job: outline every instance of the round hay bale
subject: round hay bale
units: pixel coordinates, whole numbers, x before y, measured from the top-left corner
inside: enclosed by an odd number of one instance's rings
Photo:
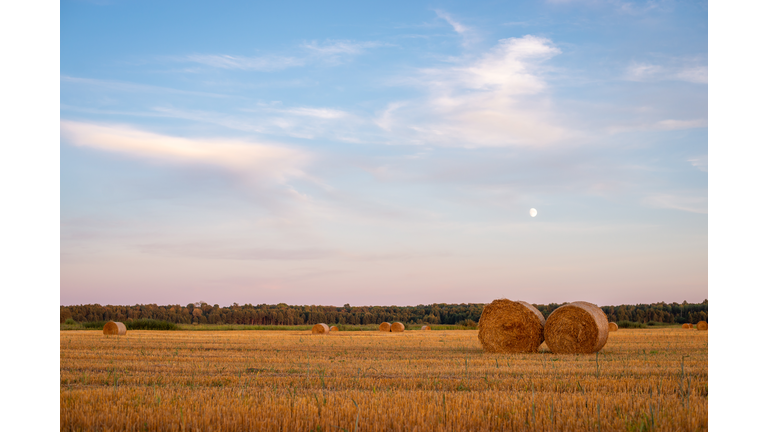
[[[696,325],[696,329],[699,330],[708,330],[708,323],[705,321],[699,321]]]
[[[425,325],[421,327],[421,330],[431,330],[431,327],[427,325]]]
[[[544,327],[544,337],[547,345],[552,352],[558,354],[583,353],[593,353],[599,351],[607,342],[609,326],[605,313],[594,304],[586,302],[574,302],[562,306],[555,310],[548,318]]]
[[[615,322],[609,322],[608,326],[608,330],[609,332],[613,332],[618,331],[619,327],[618,326]]]
[[[531,305],[523,301],[513,301],[506,299],[498,299],[484,306],[479,322],[479,328],[478,337],[485,351],[495,353],[536,352],[544,340],[543,332],[545,320],[540,311]]]
[[[321,334],[325,335],[330,333],[330,329],[329,328],[326,324],[322,323],[318,323],[313,326],[312,330],[312,334]]]
[[[379,331],[385,332],[389,332],[391,327],[390,323],[386,322],[384,322],[379,325]]]
[[[391,332],[404,332],[405,328],[405,327],[402,323],[398,322],[395,322],[391,324],[390,329]]]
[[[336,326],[331,326],[329,330],[330,332],[339,331],[338,327]]]
[[[682,323],[682,328],[685,329],[691,329],[693,328],[692,324],[688,323],[684,323],[683,325]]]
[[[117,322],[111,321],[106,323],[103,329],[103,335],[127,335],[127,330],[125,326],[122,322]]]

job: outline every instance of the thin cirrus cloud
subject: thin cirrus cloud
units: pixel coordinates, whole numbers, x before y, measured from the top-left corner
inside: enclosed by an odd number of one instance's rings
[[[75,77],[62,75],[59,80],[64,83],[93,87],[98,87],[110,90],[129,93],[175,94],[216,98],[236,98],[237,96],[206,92],[183,90],[159,86],[133,83],[120,81]]]
[[[186,56],[186,60],[197,63],[217,68],[246,70],[253,71],[276,71],[293,67],[304,66],[305,60],[293,57],[270,56],[254,57],[250,57],[226,55],[208,55],[194,54]]]
[[[364,53],[367,49],[393,45],[385,43],[372,41],[357,42],[346,40],[339,40],[337,41],[328,41],[321,43],[314,41],[302,44],[302,48],[304,48],[314,55],[322,57],[332,57],[340,55],[358,55]]]
[[[698,196],[686,194],[659,194],[646,197],[643,202],[650,207],[670,209],[702,214],[708,214],[708,200],[706,196]]]
[[[687,161],[694,167],[704,172],[708,172],[708,155],[701,155],[703,156],[698,156],[690,158]]]
[[[73,145],[90,148],[157,162],[211,166],[232,172],[252,180],[271,181],[281,183],[292,177],[304,177],[302,169],[310,161],[310,155],[306,152],[276,145],[258,143],[229,139],[197,139],[176,137],[149,132],[122,125],[104,125],[63,120],[60,124],[62,136]]]
[[[463,34],[467,33],[470,29],[456,20],[446,12],[441,10],[435,10],[436,15],[440,18],[443,19],[451,25],[456,32],[463,35]]]
[[[332,40],[321,43],[316,41],[306,42],[300,46],[306,53],[300,56],[282,56],[276,55],[254,56],[250,57],[224,54],[193,54],[185,56],[183,60],[216,68],[238,70],[271,72],[296,67],[306,66],[311,63],[322,62],[339,63],[343,57],[359,55],[372,48],[391,45],[385,43],[369,41],[360,42],[345,40]]]
[[[435,10],[436,15],[441,19],[445,20],[462,39],[462,47],[468,47],[470,43],[478,40],[476,32],[470,27],[463,24],[450,15],[446,12],[441,10]]]
[[[327,108],[297,107],[296,108],[276,109],[272,109],[272,111],[282,113],[305,117],[309,117],[321,119],[339,119],[349,116],[347,112],[339,110]]]
[[[646,63],[633,63],[626,68],[624,77],[626,80],[642,82],[659,81],[681,81],[702,84],[708,84],[708,67],[701,65],[675,66],[664,66],[656,64]]]
[[[392,102],[374,122],[381,128],[396,134],[399,141],[404,143],[469,147],[492,147],[530,145],[548,145],[574,137],[577,133],[560,125],[550,107],[542,63],[562,52],[549,39],[529,35],[519,38],[502,39],[493,48],[477,57],[468,57],[448,66],[421,70],[414,76],[402,82],[427,89],[427,96],[420,100]]]
[[[288,136],[295,138],[312,139],[321,136],[336,136],[348,126],[339,126],[339,120],[354,120],[353,116],[344,111],[329,108],[299,107],[282,108],[266,106],[261,106],[254,108],[242,108],[240,113],[223,113],[219,112],[161,107],[155,107],[151,110],[158,115],[218,125],[227,128],[244,132]]]
[[[696,128],[705,128],[709,125],[707,119],[678,120],[676,119],[670,119],[659,121],[656,125],[658,129],[667,130],[693,129]]]

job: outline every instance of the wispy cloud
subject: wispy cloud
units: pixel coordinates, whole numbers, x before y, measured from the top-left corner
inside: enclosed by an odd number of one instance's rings
[[[686,120],[674,119],[667,119],[653,122],[651,121],[633,121],[620,124],[613,124],[604,129],[608,134],[613,134],[647,130],[679,130],[705,128],[709,127],[707,118],[700,118],[698,119],[690,119]]]
[[[697,67],[692,67],[680,69],[676,72],[676,76],[679,80],[691,82],[696,83],[708,83],[708,66],[695,66]]]
[[[436,15],[440,18],[446,21],[453,29],[457,33],[462,37],[462,45],[466,47],[467,46],[478,39],[476,33],[472,28],[461,23],[454,17],[442,10],[435,10]]]
[[[463,25],[453,18],[447,13],[441,10],[435,10],[435,12],[439,18],[443,19],[450,24],[457,33],[463,35],[469,31],[469,28]]]
[[[677,66],[664,66],[656,64],[646,63],[633,63],[626,68],[625,75],[625,80],[642,82],[655,81],[682,81],[694,83],[705,84],[708,82],[708,67],[701,65]]]
[[[238,113],[226,113],[165,107],[156,107],[151,110],[164,116],[213,124],[235,130],[264,134],[288,136],[296,138],[311,139],[323,136],[349,141],[348,135],[361,135],[360,125],[361,120],[348,112],[330,108],[316,107],[283,107],[279,105],[264,105],[240,109]]]
[[[420,70],[409,82],[428,91],[426,99],[389,105],[376,121],[381,128],[399,134],[400,142],[471,147],[550,144],[571,137],[572,133],[556,123],[544,93],[547,88],[542,63],[561,52],[549,39],[529,35],[521,38],[501,39],[496,46],[477,57],[468,57],[457,60],[457,65]]]
[[[267,260],[291,261],[304,260],[313,260],[334,258],[339,255],[337,251],[319,248],[270,248],[248,247],[234,247],[230,245],[214,244],[208,242],[204,244],[167,244],[151,243],[138,246],[141,252],[161,255],[182,256],[211,259],[244,260],[262,261]]]
[[[60,78],[61,82],[106,88],[113,90],[125,92],[159,93],[176,94],[217,98],[228,98],[239,97],[230,95],[206,92],[183,90],[159,86],[109,80],[104,80],[66,76],[61,75]]]
[[[659,8],[659,2],[654,0],[644,1],[606,0],[546,0],[547,3],[558,5],[573,4],[586,5],[594,7],[608,7],[621,14],[625,14],[636,15],[645,13]]]
[[[697,128],[706,128],[708,124],[707,119],[679,120],[671,119],[663,120],[656,123],[657,129],[668,130],[692,129]]]
[[[296,107],[298,108],[272,109],[276,112],[278,112],[300,116],[310,117],[322,119],[340,119],[348,116],[349,114],[344,111],[326,108]]]
[[[224,54],[193,54],[182,57],[183,61],[192,62],[216,68],[267,72],[278,71],[294,67],[300,67],[319,62],[332,63],[338,63],[347,58],[362,54],[369,49],[391,45],[386,43],[371,41],[327,40],[323,42],[312,41],[301,44],[302,53],[292,56],[269,55],[259,56],[248,56]]]
[[[695,213],[706,214],[708,213],[708,200],[706,196],[691,196],[687,194],[658,194],[646,197],[643,201],[646,205],[657,208],[662,208],[671,209]]]
[[[277,145],[229,139],[197,139],[177,137],[153,133],[122,125],[104,125],[62,120],[60,126],[62,136],[73,145],[101,150],[156,162],[210,166],[233,172],[250,180],[284,183],[290,177],[304,177],[302,169],[308,162],[311,157],[306,152]]]
[[[304,44],[301,46],[314,54],[321,57],[333,57],[341,55],[358,55],[363,53],[369,49],[391,45],[380,42],[366,41],[360,42],[345,40],[328,40],[321,43],[313,41]]]
[[[418,253],[401,251],[372,253],[361,251],[346,251],[342,249],[333,249],[318,247],[297,247],[293,248],[269,247],[242,247],[221,242],[208,241],[197,243],[149,243],[138,245],[140,252],[158,255],[179,256],[212,259],[258,261],[299,261],[322,260],[374,261],[407,260],[415,257],[434,256],[447,256],[447,253]]]
[[[210,55],[195,54],[186,56],[186,60],[217,68],[228,69],[234,69],[256,71],[276,71],[294,67],[302,66],[306,63],[305,59],[290,57],[273,56],[251,57],[224,55]]]
[[[687,160],[691,165],[700,170],[704,172],[708,172],[708,155],[701,155],[703,156],[698,156],[690,158]]]

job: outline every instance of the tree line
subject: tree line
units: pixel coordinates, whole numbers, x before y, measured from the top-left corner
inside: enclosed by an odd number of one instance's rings
[[[479,320],[484,304],[438,304],[411,306],[343,306],[289,305],[282,303],[275,305],[234,304],[229,306],[210,305],[203,301],[195,303],[158,306],[154,304],[128,306],[91,304],[87,305],[60,306],[60,322],[70,319],[80,322],[115,321],[131,321],[141,319],[159,320],[179,324],[239,324],[262,325],[302,325],[319,323],[336,324],[374,324],[397,321],[410,324],[449,324],[474,325]],[[610,321],[622,321],[672,323],[694,323],[707,320],[707,299],[700,303],[657,303],[601,307]],[[562,304],[551,303],[547,305],[535,305],[546,318]]]

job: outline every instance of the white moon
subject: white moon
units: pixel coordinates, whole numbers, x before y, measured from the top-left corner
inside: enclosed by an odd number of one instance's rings
[[[530,211],[531,218],[532,217],[536,217],[537,213],[537,210],[535,208],[531,208]]]

